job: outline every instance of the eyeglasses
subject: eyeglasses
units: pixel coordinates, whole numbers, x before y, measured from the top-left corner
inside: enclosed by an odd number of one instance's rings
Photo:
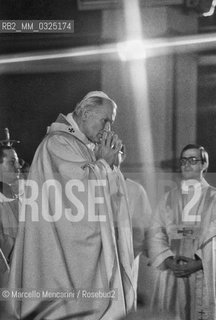
[[[184,157],[179,160],[181,161],[179,161],[181,166],[185,166],[187,162],[191,165],[196,165],[197,163],[198,162],[203,160],[199,159],[195,158],[197,157],[187,157],[189,158]]]

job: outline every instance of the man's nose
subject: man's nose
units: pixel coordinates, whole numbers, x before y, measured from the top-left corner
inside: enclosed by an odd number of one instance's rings
[[[111,131],[111,123],[108,121],[107,121],[104,128],[105,131]]]
[[[191,165],[189,161],[186,161],[185,166],[186,167],[191,167]]]
[[[20,171],[22,167],[20,163],[18,161],[15,165],[16,170],[20,172]]]

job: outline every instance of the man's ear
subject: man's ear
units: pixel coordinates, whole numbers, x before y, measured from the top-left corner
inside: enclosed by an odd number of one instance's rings
[[[90,110],[86,109],[83,109],[82,112],[82,120],[84,120],[84,121],[88,119],[90,114]]]
[[[203,166],[203,170],[201,171],[206,172],[208,168],[208,166],[207,162],[204,162],[202,166]]]

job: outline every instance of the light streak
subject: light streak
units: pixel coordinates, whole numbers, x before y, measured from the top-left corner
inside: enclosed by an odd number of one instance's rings
[[[0,64],[20,63],[38,61],[60,59],[68,58],[72,61],[77,58],[82,59],[92,59],[98,60],[99,58],[106,59],[110,58],[113,59],[119,59],[119,57],[125,60],[132,60],[148,58],[149,57],[163,55],[172,53],[205,51],[216,48],[216,33],[208,33],[210,34],[192,35],[183,36],[179,37],[165,38],[147,39],[143,40],[139,38],[134,40],[125,41],[97,46],[90,46],[60,50],[45,51],[14,54],[0,55]]]

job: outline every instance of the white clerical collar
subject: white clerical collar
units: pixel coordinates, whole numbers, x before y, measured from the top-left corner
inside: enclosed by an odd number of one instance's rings
[[[77,123],[76,122],[73,117],[73,113],[68,113],[66,116],[67,121],[77,130],[81,132],[79,128]]]

